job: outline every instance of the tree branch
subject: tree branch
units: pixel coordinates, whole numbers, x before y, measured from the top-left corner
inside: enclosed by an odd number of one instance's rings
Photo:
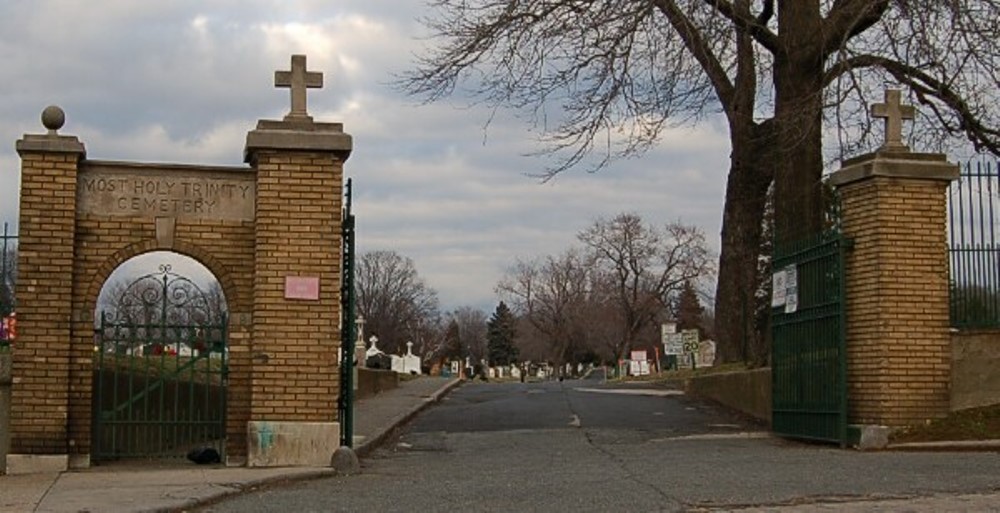
[[[824,84],[828,85],[844,74],[854,70],[869,68],[880,68],[892,75],[899,82],[908,86],[914,91],[922,105],[928,106],[947,132],[953,135],[963,133],[978,151],[987,150],[1000,156],[1000,129],[987,126],[973,113],[967,102],[949,84],[930,75],[916,67],[887,58],[864,53],[839,62],[825,73]],[[936,99],[948,107],[958,119],[958,125],[949,122],[939,108],[930,98]]]
[[[733,3],[727,0],[704,0],[706,4],[713,8],[720,14],[731,21],[738,28],[747,31],[759,44],[773,53],[777,53],[780,47],[777,36],[766,27],[767,22],[773,14],[773,0],[767,1],[760,17],[755,17],[736,8]]]
[[[823,35],[824,39],[823,46],[824,55],[829,55],[841,48],[846,41],[870,28],[882,18],[889,6],[890,0],[836,0],[824,23]]]
[[[704,70],[709,79],[724,110],[731,112],[733,107],[734,87],[724,69],[698,30],[672,0],[654,0],[654,4],[665,16],[680,36],[685,45]]]

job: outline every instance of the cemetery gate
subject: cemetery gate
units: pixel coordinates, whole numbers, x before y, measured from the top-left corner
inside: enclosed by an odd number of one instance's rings
[[[796,243],[775,246],[773,257],[772,326],[772,430],[783,436],[846,444],[847,396],[846,373],[844,254],[848,241],[837,231],[830,231]]]
[[[94,413],[92,457],[96,460],[142,457],[183,457],[191,448],[211,446],[224,455],[227,369],[227,323],[224,303],[220,295],[207,294],[194,282],[170,271],[170,265],[162,265],[159,273],[145,275],[129,283],[120,293],[110,311],[102,312],[95,337],[93,405]]]

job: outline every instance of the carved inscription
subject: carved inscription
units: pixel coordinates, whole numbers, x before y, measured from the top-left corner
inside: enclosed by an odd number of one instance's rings
[[[170,217],[196,219],[253,220],[255,190],[253,181],[245,178],[232,178],[206,173],[206,176],[180,175],[173,173],[140,173],[104,172],[96,170],[91,172],[82,172],[79,177],[77,205],[79,212],[109,216],[150,217]]]

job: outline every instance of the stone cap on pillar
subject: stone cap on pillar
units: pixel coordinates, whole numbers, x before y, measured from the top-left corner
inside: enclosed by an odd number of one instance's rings
[[[873,105],[871,109],[873,117],[885,118],[885,142],[877,151],[849,159],[843,162],[841,168],[830,176],[829,183],[836,188],[873,177],[885,177],[943,181],[951,181],[959,177],[959,165],[948,162],[946,156],[942,154],[912,152],[902,141],[902,120],[907,119],[914,119],[916,112],[915,107],[901,104],[901,94],[899,90],[887,90],[885,94],[885,103]]]
[[[65,113],[59,106],[49,106],[44,109],[41,115],[42,124],[49,131],[45,134],[24,134],[22,139],[16,141],[16,150],[20,156],[26,153],[73,153],[78,155],[78,160],[86,157],[85,145],[75,136],[58,135],[58,130],[65,124]]]
[[[306,88],[320,88],[323,83],[322,73],[306,71],[306,55],[293,55],[291,61],[291,71],[275,71],[275,87],[290,87],[291,103],[291,111],[281,120],[259,120],[256,129],[248,133],[244,153],[244,161],[253,164],[258,152],[270,150],[277,151],[312,151],[333,153],[341,160],[347,160],[353,148],[352,136],[343,132],[342,123],[316,123],[306,110]]]

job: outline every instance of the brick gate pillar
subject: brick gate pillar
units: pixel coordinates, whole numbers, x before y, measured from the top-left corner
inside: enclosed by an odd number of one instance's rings
[[[70,376],[73,266],[77,175],[79,162],[85,157],[85,147],[76,137],[59,135],[65,116],[59,107],[47,107],[41,116],[48,133],[43,135],[26,134],[15,144],[22,161],[21,175],[17,295],[18,337],[13,346],[13,380],[11,394],[11,445],[7,460],[7,470],[10,474],[66,470],[70,464],[69,407],[72,385]]]
[[[887,143],[874,153],[848,160],[830,179],[840,194],[843,233],[853,240],[853,250],[847,252],[846,269],[847,349],[849,424],[897,427],[916,424],[946,415],[949,411],[950,360],[948,260],[947,255],[946,193],[949,182],[958,177],[959,167],[946,161],[945,155],[911,152],[901,141],[900,117],[913,114],[912,108],[899,105],[899,92],[889,91],[886,104],[872,107],[874,115],[887,118]]]
[[[252,321],[250,420],[248,424],[248,466],[329,465],[334,450],[339,446],[339,426],[336,420],[336,401],[339,391],[337,359],[340,343],[340,308],[343,165],[352,150],[352,140],[339,123],[316,123],[305,111],[305,88],[322,86],[322,75],[305,70],[305,56],[292,56],[292,71],[275,73],[276,86],[291,86],[292,110],[282,121],[261,120],[246,138],[245,160],[256,169],[255,266]]]

